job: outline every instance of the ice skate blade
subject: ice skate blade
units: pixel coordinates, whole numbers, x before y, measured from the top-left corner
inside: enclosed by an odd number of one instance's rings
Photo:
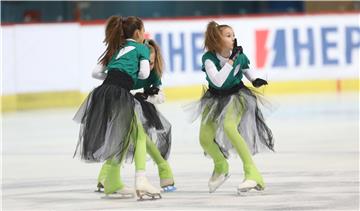
[[[178,189],[175,187],[176,186],[171,185],[170,186],[162,187],[162,192],[167,192],[165,193],[174,192]]]
[[[95,189],[94,192],[99,193],[103,193],[105,192],[101,189],[99,187],[96,191]]]
[[[135,194],[133,193],[119,193],[115,192],[111,194],[106,194],[104,198],[109,199],[130,199],[135,197]]]
[[[227,180],[230,176],[230,174],[229,174],[225,176],[224,180],[220,183],[219,184],[218,186],[213,189],[209,189],[209,193],[213,193]]]
[[[153,200],[161,199],[162,198],[160,193],[150,193],[146,191],[136,190],[136,194],[138,198],[138,201]],[[149,198],[147,198],[143,197],[145,196]]]
[[[254,187],[238,188],[237,190],[237,194],[240,195],[245,195],[251,191],[254,190],[258,191],[262,191],[265,189],[263,188],[259,185],[257,185]]]

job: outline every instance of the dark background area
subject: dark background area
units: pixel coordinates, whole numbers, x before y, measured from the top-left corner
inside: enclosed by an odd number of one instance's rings
[[[176,17],[209,16],[234,15],[264,14],[285,13],[301,13],[332,12],[337,12],[360,11],[360,2],[350,1],[329,2],[323,1],[319,2],[313,1],[194,1],[113,1],[34,1],[1,1],[1,22],[6,23],[39,22],[65,22],[80,21],[103,20],[112,15],[130,16],[131,15],[138,16],[142,18],[162,18],[167,17],[172,18]]]

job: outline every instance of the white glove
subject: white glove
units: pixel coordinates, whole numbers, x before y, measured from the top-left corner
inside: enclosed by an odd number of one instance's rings
[[[147,99],[145,100],[153,104],[160,104],[165,102],[165,96],[161,89],[160,89],[158,93],[158,94],[153,95],[149,95]]]

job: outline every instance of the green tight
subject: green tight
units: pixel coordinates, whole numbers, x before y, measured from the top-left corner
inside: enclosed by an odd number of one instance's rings
[[[158,167],[159,175],[161,179],[173,178],[172,172],[170,167],[165,159],[161,155],[158,149],[154,143],[150,139],[145,132],[140,121],[136,117],[136,125],[133,125],[134,129],[130,135],[134,141],[136,139],[135,153],[134,157],[135,163],[135,167],[136,171],[144,171],[146,168],[146,153],[147,151],[153,160],[154,160]],[[113,161],[110,159],[105,162],[102,167],[99,174],[98,178],[98,182],[104,184],[104,191],[106,194],[110,194],[114,192],[123,188],[124,186],[120,176],[120,168],[122,161],[120,163]]]
[[[158,171],[160,179],[172,179],[173,177],[173,175],[170,167],[168,163],[162,156],[160,152],[154,142],[147,136],[146,143],[146,148],[147,152],[158,167]]]
[[[250,179],[256,181],[260,186],[264,188],[265,184],[261,175],[257,169],[254,162],[253,162],[251,154],[245,141],[241,135],[238,131],[237,127],[242,115],[235,112],[235,107],[233,102],[227,108],[224,121],[224,131],[229,140],[236,150],[240,157],[243,163],[243,168],[245,176],[245,179]],[[229,173],[229,168],[228,163],[226,159],[223,155],[218,146],[214,141],[216,133],[217,123],[209,121],[205,121],[204,118],[208,113],[210,109],[206,109],[203,114],[200,129],[200,143],[205,152],[211,156],[214,162],[214,171],[219,174],[225,173]]]

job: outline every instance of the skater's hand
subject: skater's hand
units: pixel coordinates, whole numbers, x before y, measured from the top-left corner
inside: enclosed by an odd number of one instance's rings
[[[242,46],[237,46],[237,39],[235,38],[233,46],[232,53],[229,58],[230,59],[234,61],[236,60],[239,55],[243,53],[243,51]]]
[[[257,78],[253,81],[252,82],[253,86],[257,88],[258,88],[264,85],[268,85],[267,81],[259,78]]]
[[[160,89],[157,87],[153,86],[147,89],[145,89],[144,93],[148,95],[153,95],[158,94]]]
[[[140,92],[137,92],[134,96],[136,99],[141,100],[146,100],[148,97],[148,95],[144,93]]]

